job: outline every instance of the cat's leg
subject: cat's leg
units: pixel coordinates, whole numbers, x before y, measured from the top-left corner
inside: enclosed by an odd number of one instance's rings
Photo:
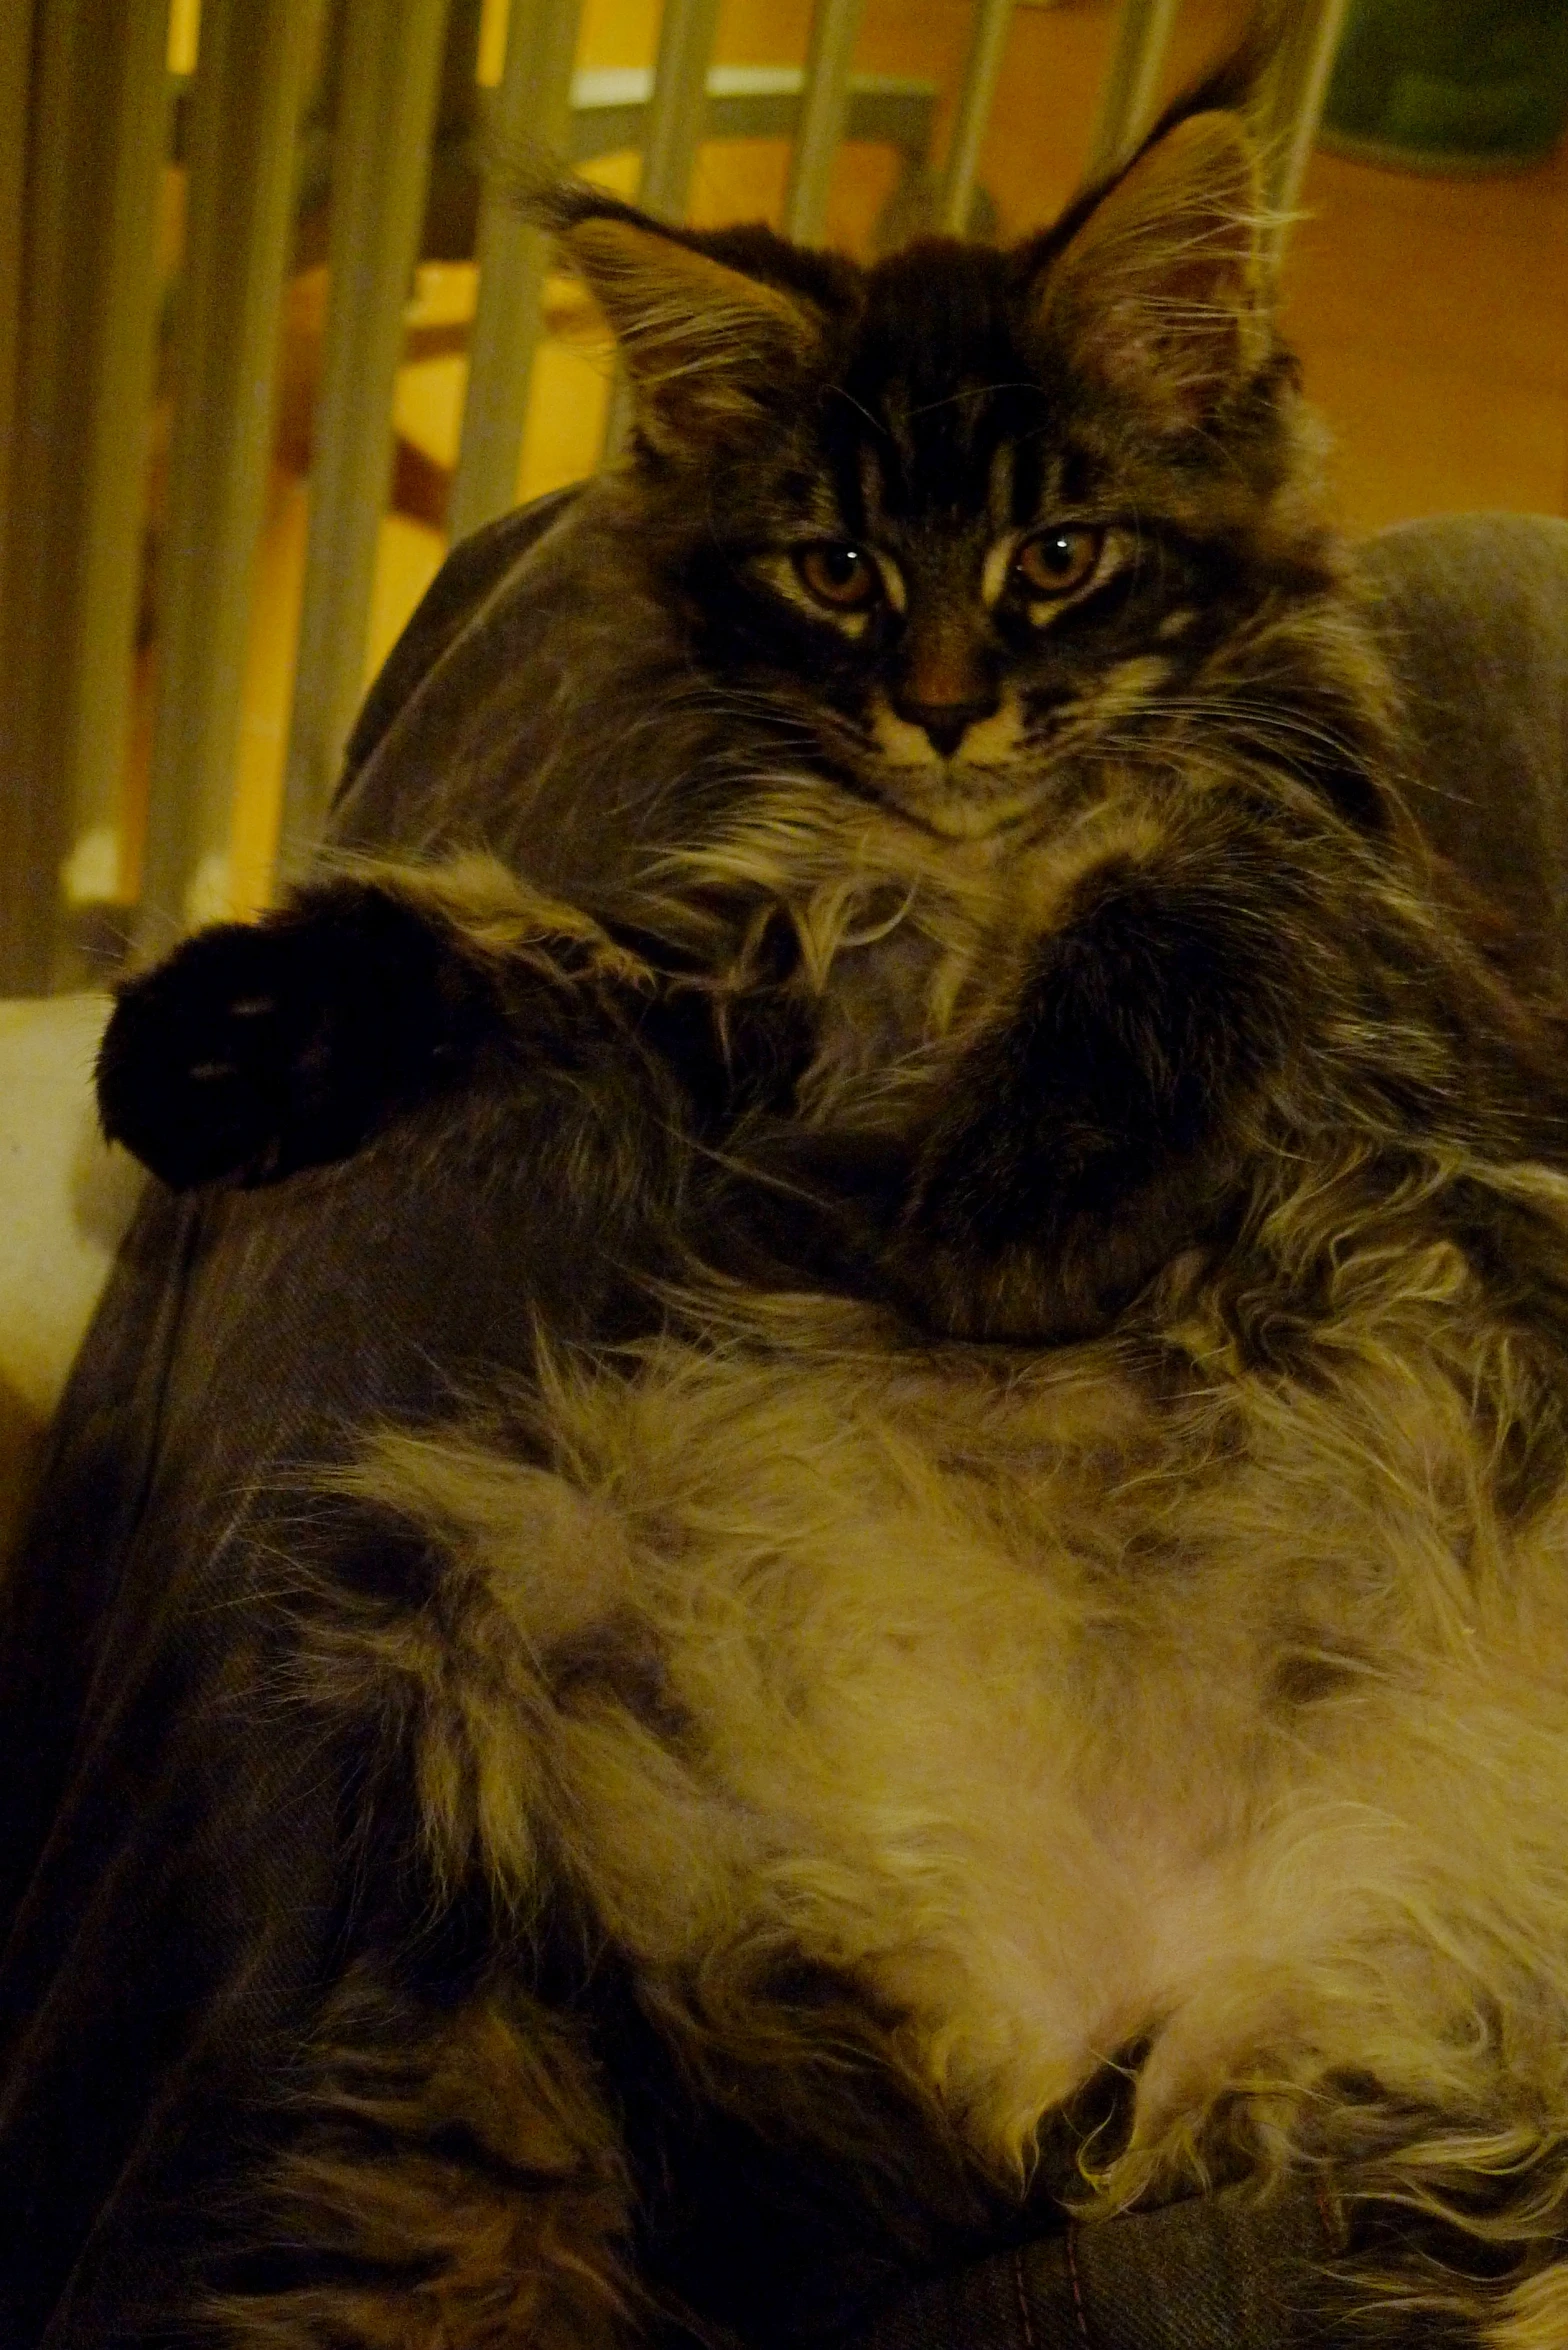
[[[1102,1328],[1178,1250],[1220,1228],[1256,1148],[1250,1111],[1295,1031],[1305,1034],[1316,1007],[1294,1008],[1288,942],[1224,873],[1153,867],[1116,868],[1098,874],[1059,928],[1041,942],[1031,972],[1004,1018],[969,1050],[922,1148],[906,1216],[888,1254],[892,1269],[935,1321],[964,1335],[1079,1336]]]
[[[329,2005],[300,2083],[291,2091],[289,2140],[236,2211],[234,2244],[199,2299],[200,2335],[233,2350],[605,2350],[633,2335],[629,2189],[624,2155],[574,2027],[502,1978],[479,1987],[464,2002],[430,2004],[362,1975],[345,1982]]]
[[[645,977],[635,962],[575,910],[541,898],[491,860],[471,858],[441,868],[378,869],[313,884],[255,923],[218,925],[184,942],[164,963],[122,987],[98,1057],[98,1097],[104,1129],[177,1189],[230,1175],[261,1182],[348,1155],[392,1116],[461,1080],[488,1043],[500,1042],[514,1027],[520,991],[559,997],[584,987],[635,992]]]

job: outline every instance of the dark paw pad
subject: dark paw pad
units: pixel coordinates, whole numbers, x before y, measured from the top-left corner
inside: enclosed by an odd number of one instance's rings
[[[391,1114],[449,1078],[473,1032],[473,990],[461,986],[453,950],[413,910],[375,891],[328,890],[312,906],[251,925],[224,925],[196,935],[148,975],[123,988],[101,1047],[96,1081],[103,1129],[177,1189],[229,1175],[260,1183],[350,1154]]]

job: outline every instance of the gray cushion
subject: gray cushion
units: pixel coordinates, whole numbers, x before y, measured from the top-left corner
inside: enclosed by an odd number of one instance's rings
[[[1357,555],[1368,607],[1401,690],[1408,739],[1407,788],[1412,806],[1433,844],[1512,912],[1545,966],[1568,969],[1568,522],[1553,518],[1484,514],[1447,516],[1398,526],[1364,543]]]

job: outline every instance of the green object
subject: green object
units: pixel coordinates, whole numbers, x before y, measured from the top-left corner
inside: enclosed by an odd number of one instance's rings
[[[1543,160],[1555,147],[1568,120],[1568,0],[1352,0],[1323,111],[1322,143],[1339,151],[1417,170],[1456,172],[1516,169]]]

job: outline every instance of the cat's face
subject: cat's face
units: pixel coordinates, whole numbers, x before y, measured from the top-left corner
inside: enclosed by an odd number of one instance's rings
[[[1298,489],[1303,466],[1293,379],[1269,323],[1252,150],[1234,116],[1210,112],[1178,124],[1099,199],[1013,252],[930,242],[865,271],[746,230],[678,238],[585,193],[565,226],[567,244],[617,329],[636,398],[635,482],[656,560],[692,618],[703,654],[751,713],[763,702],[813,765],[931,831],[955,840],[1004,834],[1068,807],[1112,751],[1148,758],[1151,727],[1190,707],[1215,650],[1269,595],[1271,570],[1311,560]]]

